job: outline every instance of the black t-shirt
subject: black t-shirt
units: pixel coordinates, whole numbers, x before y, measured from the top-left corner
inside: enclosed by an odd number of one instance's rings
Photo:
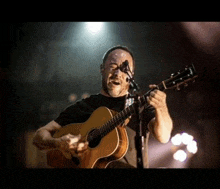
[[[125,107],[126,100],[126,96],[114,98],[112,97],[107,97],[101,94],[96,94],[98,95],[92,95],[89,97],[85,99],[83,99],[68,107],[62,112],[60,114],[57,119],[55,119],[56,122],[62,126],[64,126],[71,123],[81,123],[87,121],[93,112],[94,111],[98,108],[102,106],[104,106],[110,109],[118,112],[122,111]],[[126,128],[128,136],[129,141],[129,145],[128,150],[125,156],[120,160],[115,162],[109,163],[111,164],[107,167],[116,168],[120,167],[120,162],[127,163],[134,167],[136,167],[136,152],[135,147],[134,138],[136,134],[135,131],[135,127],[134,120],[131,116],[131,119]],[[143,134],[146,138],[148,134],[148,132],[147,125],[151,119],[155,116],[154,113],[154,109],[147,110],[149,111],[144,110],[142,114],[143,118]],[[145,167],[147,167],[148,162],[147,157],[147,140],[145,140],[144,166]]]

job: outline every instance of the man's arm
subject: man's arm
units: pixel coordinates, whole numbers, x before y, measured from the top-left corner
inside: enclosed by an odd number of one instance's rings
[[[59,138],[53,138],[53,134],[62,127],[55,121],[51,121],[46,125],[38,129],[35,134],[33,141],[33,144],[39,148],[41,150],[47,150],[53,148],[59,148],[64,154],[69,154],[68,157],[70,157],[69,155],[81,157],[83,154],[88,148],[88,142],[82,142],[80,141],[81,137],[81,135],[74,135],[68,134],[63,136]]]
[[[35,134],[33,141],[33,144],[39,148],[41,150],[43,150],[52,148],[56,148],[60,146],[60,139],[58,138],[53,138],[52,136],[55,132],[61,128],[61,127],[57,122],[53,121],[51,121],[46,125],[38,129]]]
[[[158,141],[162,143],[166,143],[169,141],[173,127],[173,122],[169,114],[168,109],[166,102],[166,95],[164,92],[157,90],[155,90],[151,92],[149,97],[147,97],[147,102],[155,108],[155,118],[154,118],[149,122],[148,126],[149,130]],[[155,88],[155,85],[150,85],[150,88]]]

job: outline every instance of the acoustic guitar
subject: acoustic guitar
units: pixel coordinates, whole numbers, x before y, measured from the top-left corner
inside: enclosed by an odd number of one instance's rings
[[[81,134],[81,140],[89,143],[88,149],[86,151],[80,159],[75,157],[68,157],[62,152],[58,149],[53,149],[47,152],[47,161],[48,165],[57,168],[106,168],[109,163],[121,159],[126,154],[128,147],[129,143],[126,130],[126,123],[131,115],[135,113],[135,102],[132,105],[126,108],[122,111],[118,113],[105,107],[101,107],[95,110],[87,121],[83,123],[79,123],[69,124],[63,127],[56,132],[53,137],[57,138],[69,134],[76,135]],[[184,85],[188,85],[187,82],[195,80],[197,76],[194,66],[190,65],[183,70],[171,75],[169,78],[163,81],[157,85],[157,89],[162,91],[175,88],[180,91],[180,86]],[[139,98],[139,103],[145,108],[149,108],[146,98],[150,93],[150,92],[155,89],[151,89],[145,94]]]

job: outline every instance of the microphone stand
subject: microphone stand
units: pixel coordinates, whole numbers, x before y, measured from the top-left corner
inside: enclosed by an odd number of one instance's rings
[[[142,133],[142,127],[141,110],[141,104],[139,99],[140,97],[138,93],[139,93],[140,89],[137,83],[135,82],[131,72],[128,63],[125,69],[123,69],[123,72],[127,74],[129,78],[131,88],[132,92],[132,95],[128,95],[127,99],[128,98],[134,98],[135,112],[136,127],[135,145],[136,150],[137,154],[137,168],[139,169],[143,169],[144,167],[143,163],[144,145],[144,137]]]

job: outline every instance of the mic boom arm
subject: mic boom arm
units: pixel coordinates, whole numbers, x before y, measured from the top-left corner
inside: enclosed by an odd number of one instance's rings
[[[128,60],[126,60],[121,64],[120,69],[120,70],[128,75],[131,86],[132,90],[133,88],[134,93],[139,91],[140,89],[138,85],[134,80],[133,75],[130,69]]]

